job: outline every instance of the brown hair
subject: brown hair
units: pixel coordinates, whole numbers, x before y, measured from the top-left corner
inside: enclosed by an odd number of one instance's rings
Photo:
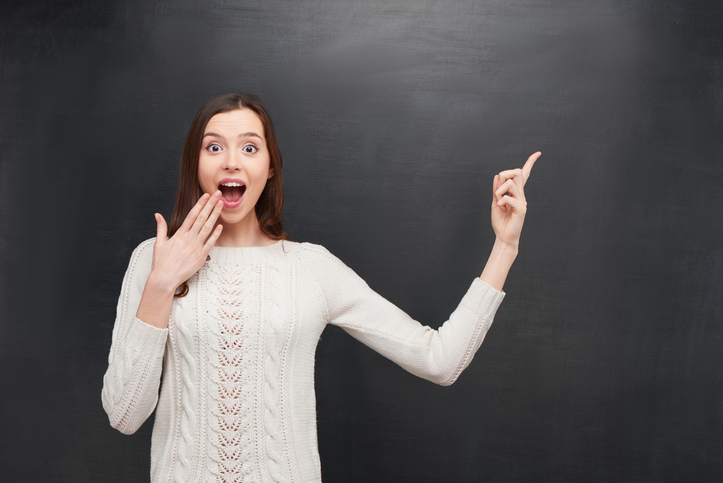
[[[169,238],[181,227],[186,217],[203,193],[199,185],[198,167],[203,135],[208,122],[216,114],[247,108],[257,114],[262,123],[270,158],[270,165],[273,175],[267,182],[255,206],[255,210],[261,230],[265,236],[273,240],[288,240],[289,238],[282,228],[281,221],[281,213],[283,202],[282,158],[276,137],[273,123],[269,114],[260,98],[252,94],[235,94],[231,93],[220,96],[210,100],[199,110],[192,122],[186,138],[181,158],[179,180],[176,201],[168,231]],[[182,297],[188,293],[188,283],[184,282],[175,296]]]

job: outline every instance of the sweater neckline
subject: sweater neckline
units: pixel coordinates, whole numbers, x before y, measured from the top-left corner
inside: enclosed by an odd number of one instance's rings
[[[209,255],[210,259],[207,263],[230,264],[248,264],[269,263],[282,260],[288,254],[295,243],[287,240],[280,240],[270,245],[250,247],[221,247],[215,246],[211,248]]]

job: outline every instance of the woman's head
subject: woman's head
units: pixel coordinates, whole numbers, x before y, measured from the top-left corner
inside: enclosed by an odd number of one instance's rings
[[[176,202],[169,228],[168,236],[172,236],[182,224],[188,213],[203,193],[199,177],[199,161],[201,153],[212,140],[209,136],[204,140],[208,124],[217,114],[225,114],[215,118],[214,123],[227,118],[239,118],[231,111],[251,111],[258,119],[263,129],[262,135],[268,155],[269,177],[254,207],[255,214],[262,232],[267,237],[273,239],[288,239],[281,226],[281,212],[283,201],[282,159],[271,118],[262,102],[257,96],[250,94],[227,94],[212,99],[201,108],[192,122],[185,143],[181,159],[179,182]],[[209,184],[208,175],[204,174],[204,184]],[[208,146],[214,150],[218,148]],[[208,190],[211,186],[204,186]],[[215,191],[216,186],[211,188]]]

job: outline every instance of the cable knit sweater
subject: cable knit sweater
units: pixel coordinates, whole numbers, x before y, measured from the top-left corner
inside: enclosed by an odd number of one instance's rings
[[[317,343],[326,324],[334,324],[413,374],[446,386],[454,382],[481,344],[503,295],[476,278],[452,316],[438,331],[421,325],[368,287],[362,279],[320,245],[284,241],[265,247],[237,248],[214,247],[206,264],[190,279],[188,296],[174,299],[168,329],[158,329],[134,317],[152,264],[153,239],[141,243],[133,254],[123,282],[101,400],[113,427],[130,435],[156,410],[152,437],[151,482],[320,482],[321,476],[317,442],[314,382],[314,359]]]

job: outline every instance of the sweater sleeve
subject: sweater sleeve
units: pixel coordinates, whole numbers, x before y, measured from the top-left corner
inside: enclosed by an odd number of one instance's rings
[[[102,399],[103,406],[109,417],[111,426],[126,434],[134,434],[154,410],[158,399],[163,357],[169,330],[157,328],[143,322],[135,317],[142,293],[152,265],[153,238],[140,244],[133,253],[125,275],[118,303],[109,357],[109,365],[103,380]]]
[[[469,364],[484,338],[493,320],[494,315],[504,296],[504,292],[498,292],[476,277],[456,309],[438,330],[423,326],[397,307],[372,290],[358,275],[323,248],[317,245],[303,244],[304,251],[309,254],[309,261],[306,265],[318,285],[326,306],[327,322],[341,327],[361,342],[399,365],[411,373],[441,385],[451,385]]]

